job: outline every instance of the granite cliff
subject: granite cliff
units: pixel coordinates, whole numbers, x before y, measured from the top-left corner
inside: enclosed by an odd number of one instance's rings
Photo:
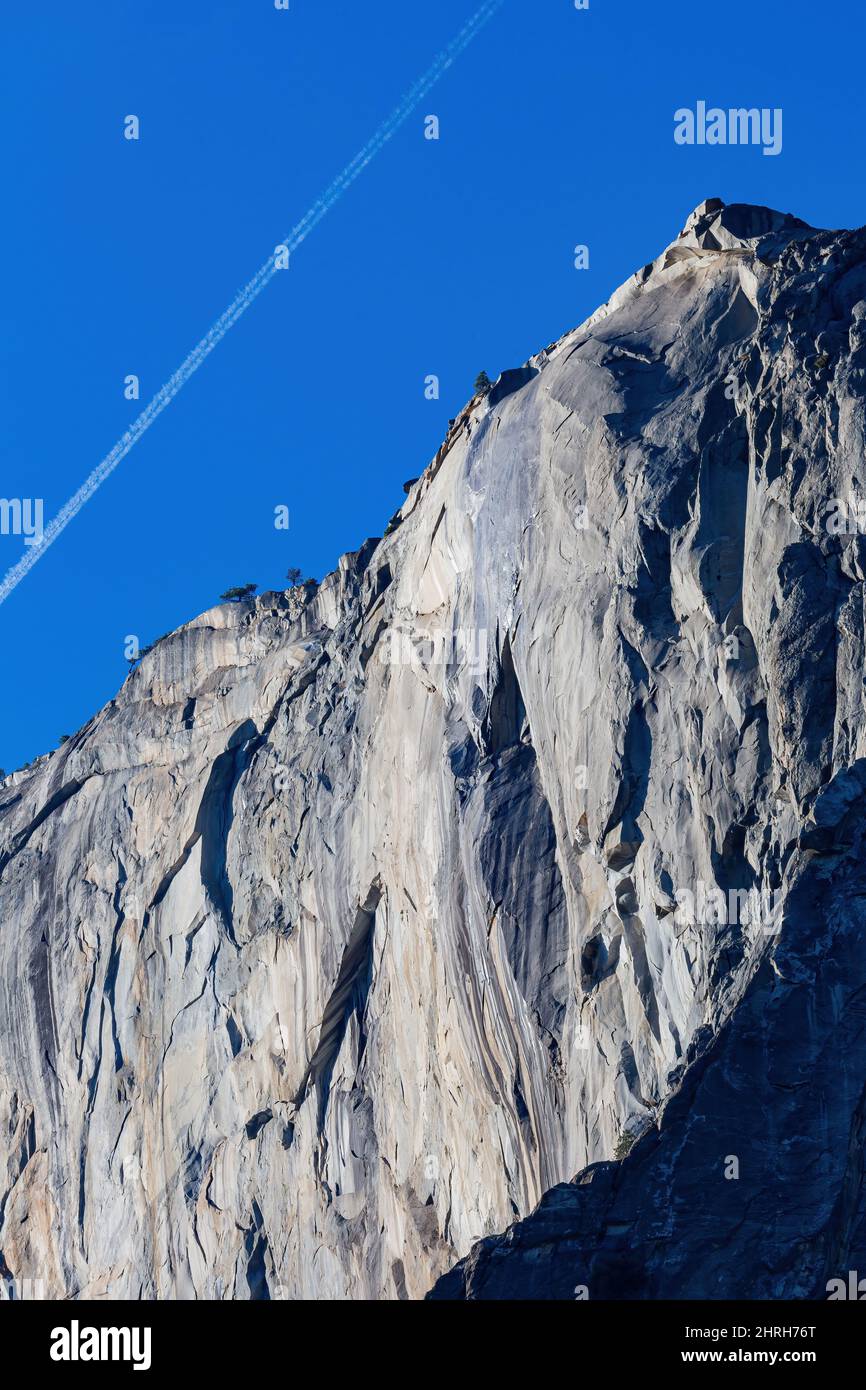
[[[321,583],[214,608],[156,644],[106,707],[53,755],[0,783],[0,1273],[43,1281],[53,1296],[136,1298],[407,1298],[436,1297],[819,1296],[828,1277],[866,1263],[863,1168],[866,1103],[866,886],[859,812],[865,789],[866,544],[866,232],[823,232],[771,210],[710,200],[693,213],[679,237],[586,322],[469,401],[382,540],[368,542]]]

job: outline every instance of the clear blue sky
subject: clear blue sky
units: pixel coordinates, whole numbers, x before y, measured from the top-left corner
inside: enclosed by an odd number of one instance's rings
[[[575,325],[676,234],[689,211],[706,196],[766,203],[829,227],[864,223],[864,15],[847,0],[726,1],[722,6],[595,0],[582,12],[569,0],[506,0],[503,8],[333,210],[88,505],[0,608],[0,765],[11,770],[72,732],[117,690],[125,675],[124,635],[149,640],[209,607],[226,586],[248,581],[279,588],[290,563],[318,577],[385,524],[403,499],[402,481],[421,472],[482,368],[494,377]],[[44,0],[5,7],[0,97],[4,153],[3,271],[0,400],[5,429],[0,497],[44,497],[46,520],[64,503],[270,252],[471,14],[479,0],[293,0],[287,13],[268,0]],[[757,148],[675,146],[673,111],[696,102],[784,109],[783,153],[768,158]],[[24,553],[21,537],[0,535],[0,576]],[[142,402],[123,399],[126,374],[141,376]],[[423,116],[440,116],[441,140],[423,139]],[[590,270],[573,269],[575,244],[590,246]],[[125,115],[141,118],[140,141],[123,139]],[[441,377],[441,399],[424,400],[426,374]],[[274,530],[273,509],[290,507],[290,531]]]

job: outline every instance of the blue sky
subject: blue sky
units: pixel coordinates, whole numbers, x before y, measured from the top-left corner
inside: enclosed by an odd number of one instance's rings
[[[574,326],[675,235],[691,209],[706,196],[765,203],[831,228],[863,223],[864,17],[850,3],[730,0],[722,7],[593,0],[584,12],[568,0],[509,0],[291,260],[0,610],[0,765],[10,771],[76,729],[122,684],[126,634],[148,641],[212,605],[226,586],[249,581],[280,588],[289,564],[318,577],[385,524],[403,499],[401,482],[422,472],[482,368],[494,377]],[[6,11],[0,77],[5,192],[0,401],[5,428],[0,497],[44,498],[46,521],[63,505],[233,297],[470,16],[479,0],[293,0],[287,13],[268,0],[43,0]],[[754,147],[676,146],[673,111],[702,99],[711,105],[783,108],[785,140],[777,158]],[[0,576],[22,557],[22,537],[0,534]],[[124,377],[140,376],[141,402],[124,400]],[[139,115],[140,140],[122,138],[126,115]],[[574,270],[575,244],[590,247],[590,269]],[[424,140],[424,116],[439,116],[440,140]],[[440,400],[425,400],[425,376],[440,376]],[[290,530],[274,529],[274,507],[289,507]]]

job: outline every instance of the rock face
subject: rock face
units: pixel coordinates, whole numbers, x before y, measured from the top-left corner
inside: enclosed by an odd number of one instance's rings
[[[468,404],[381,542],[369,542],[321,584],[214,609],[157,644],[111,703],[58,752],[0,786],[0,1271],[70,1297],[421,1298],[440,1276],[436,1297],[496,1297],[810,1295],[866,1258],[862,1151],[866,1117],[866,863],[858,814],[866,792],[866,554],[858,499],[866,494],[866,232],[820,233],[787,215],[713,200],[696,209],[679,238],[585,323]]]

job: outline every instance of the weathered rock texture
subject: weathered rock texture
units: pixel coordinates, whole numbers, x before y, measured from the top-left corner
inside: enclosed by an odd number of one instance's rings
[[[866,1114],[866,870],[858,815],[865,789],[866,546],[850,510],[865,482],[866,232],[823,233],[767,209],[703,203],[672,246],[584,324],[468,404],[384,540],[347,557],[321,585],[216,608],[159,643],[111,703],[54,756],[0,787],[0,1247],[5,1270],[71,1296],[418,1298],[479,1240],[542,1208],[444,1277],[443,1296],[636,1296],[813,1294],[829,1275],[866,1262],[862,1145]],[[756,893],[774,893],[774,914],[756,910]]]

